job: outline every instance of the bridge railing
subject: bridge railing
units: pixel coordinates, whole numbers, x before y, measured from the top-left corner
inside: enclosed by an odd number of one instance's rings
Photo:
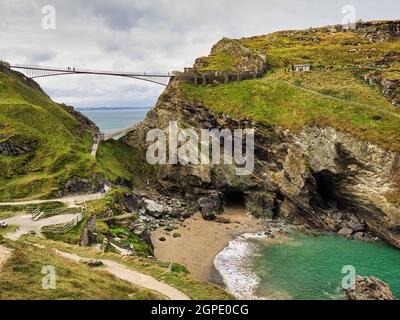
[[[167,73],[147,72],[134,72],[118,71],[96,70],[80,68],[72,67],[68,67],[64,68],[60,67],[50,67],[34,65],[29,65],[13,64],[9,67],[14,68],[47,71],[77,73],[89,73],[96,74],[117,75],[136,76],[159,77],[167,77],[169,78],[173,75],[169,72]]]

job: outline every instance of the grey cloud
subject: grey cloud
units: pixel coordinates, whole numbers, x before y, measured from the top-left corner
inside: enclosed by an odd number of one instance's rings
[[[25,60],[25,62],[30,62],[33,64],[45,63],[53,59],[57,56],[57,52],[50,49],[46,49],[31,47],[6,47],[1,49],[1,53],[5,59],[15,60],[16,59]]]
[[[297,29],[342,22],[341,8],[348,2],[341,0],[322,1],[318,0],[182,0],[98,0],[94,1],[76,0],[67,1],[61,0],[1,0],[0,5],[0,59],[5,59],[15,63],[27,63],[60,66],[72,66],[104,70],[150,71],[165,72],[181,69],[192,64],[197,57],[208,54],[213,44],[224,36],[235,38],[260,34],[264,34],[283,29]],[[43,88],[49,92],[52,97],[81,106],[97,106],[107,104],[127,106],[138,106],[154,104],[163,87],[142,82],[104,77],[73,77],[55,78],[38,80]],[[356,7],[357,18],[365,20],[378,19],[397,19],[400,8],[400,2],[396,0],[352,0],[351,4]],[[53,31],[46,31],[41,28],[41,7],[47,3],[55,6],[57,14],[57,29]]]

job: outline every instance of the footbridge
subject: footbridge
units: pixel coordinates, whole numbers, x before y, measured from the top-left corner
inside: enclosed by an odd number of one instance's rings
[[[109,71],[91,70],[72,67],[48,67],[29,65],[13,64],[9,64],[8,67],[20,71],[25,74],[28,78],[33,79],[51,77],[57,76],[74,75],[87,75],[110,76],[129,78],[152,83],[164,86],[167,86],[170,79],[173,78],[173,72],[163,73],[130,72],[118,71]]]
[[[170,80],[175,77],[176,72],[160,73],[132,72],[91,70],[72,67],[48,67],[29,65],[11,64],[1,61],[2,65],[10,69],[15,69],[23,73],[28,78],[32,79],[70,75],[87,75],[110,76],[121,77],[133,79],[152,83],[164,86],[167,86]],[[103,141],[107,141],[117,137],[123,136],[134,130],[137,126],[137,124],[122,129],[107,133],[98,133],[93,136],[93,146],[90,154],[95,158],[100,144]]]

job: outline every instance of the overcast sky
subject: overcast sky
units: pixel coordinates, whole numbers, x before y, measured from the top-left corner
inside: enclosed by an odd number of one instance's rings
[[[353,5],[356,10],[356,18],[364,20],[389,19],[399,19],[400,0],[358,0],[348,1],[332,0],[328,1],[316,0],[109,0],[88,1],[84,0],[55,1],[27,0],[0,0],[0,58],[13,63],[63,67],[73,66],[91,69],[157,72],[166,72],[192,65],[196,58],[208,54],[212,45],[224,36],[234,38],[264,34],[285,29],[299,29],[341,23],[343,17],[342,8],[346,5]],[[108,106],[131,107],[152,107],[164,87],[138,81],[113,77],[81,76],[65,76],[37,80],[54,100],[79,107],[101,107]],[[52,5],[56,10],[56,30],[44,30],[42,26],[42,9],[44,5]]]

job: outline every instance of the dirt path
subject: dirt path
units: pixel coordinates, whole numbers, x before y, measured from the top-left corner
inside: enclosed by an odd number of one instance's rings
[[[97,193],[87,194],[64,197],[55,199],[43,200],[18,201],[14,202],[0,202],[0,206],[5,206],[34,205],[52,202],[58,202],[63,203],[70,207],[76,206],[76,205],[91,201],[100,199],[104,197],[104,195],[99,192]],[[104,186],[106,193],[111,190],[111,188],[107,186]]]
[[[179,225],[177,230],[171,232],[167,232],[163,229],[159,229],[152,233],[152,240],[155,247],[155,255],[157,259],[167,262],[177,262],[187,267],[193,277],[202,282],[215,281],[212,277],[215,256],[225,248],[229,242],[242,233],[251,232],[257,232],[264,229],[255,218],[247,216],[244,208],[238,207],[236,208],[228,208],[221,217],[226,217],[232,222],[228,224],[223,224],[212,221],[206,221],[198,214]],[[172,237],[174,233],[179,233],[180,237],[176,238]],[[165,237],[167,241],[160,241],[160,237]]]
[[[134,285],[138,286],[158,292],[162,294],[172,300],[190,300],[189,297],[178,290],[166,284],[161,282],[150,276],[129,269],[123,265],[113,261],[109,260],[101,260],[104,264],[106,271],[115,276]],[[86,259],[74,254],[64,252],[57,250],[55,250],[56,253],[63,257],[76,262],[83,262],[91,259]]]
[[[7,219],[1,220],[10,225],[16,225],[20,227],[14,232],[3,236],[7,238],[14,241],[19,239],[22,235],[27,234],[31,231],[37,232],[36,234],[40,235],[42,227],[53,225],[68,223],[79,216],[76,214],[62,214],[64,215],[59,215],[51,217],[36,221],[33,221],[31,215],[25,215],[15,216]]]

